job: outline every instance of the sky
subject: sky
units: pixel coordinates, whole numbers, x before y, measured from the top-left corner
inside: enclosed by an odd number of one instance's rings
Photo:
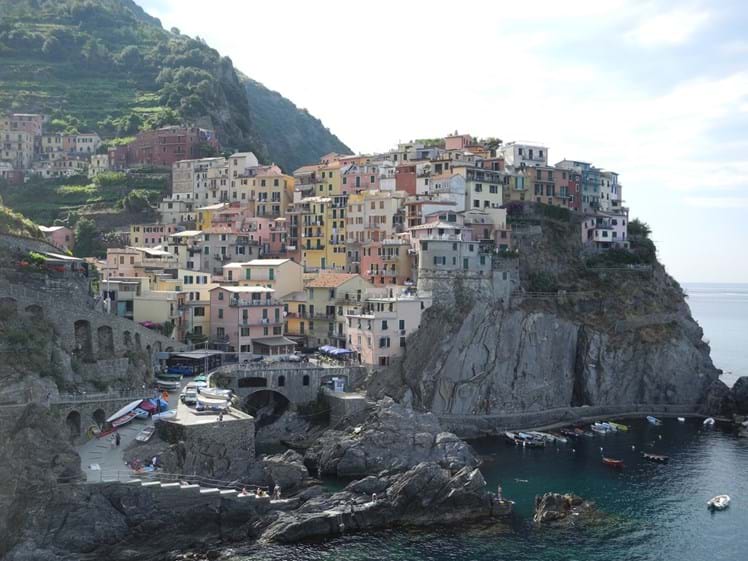
[[[343,1],[139,0],[142,6],[165,26],[202,39],[232,60],[236,68],[310,111],[356,153],[385,151],[400,141],[443,136],[455,131],[481,137],[496,136],[505,141],[532,140],[548,145],[551,164],[566,158],[587,161],[619,173],[630,216],[649,222],[664,266],[681,282],[748,282],[748,33],[748,3],[741,0],[686,1],[566,0],[445,2]]]

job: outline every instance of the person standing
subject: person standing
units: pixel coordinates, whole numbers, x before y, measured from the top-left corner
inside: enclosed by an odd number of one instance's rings
[[[117,447],[119,447],[121,442],[121,438],[119,432],[116,432],[115,435],[115,443]]]

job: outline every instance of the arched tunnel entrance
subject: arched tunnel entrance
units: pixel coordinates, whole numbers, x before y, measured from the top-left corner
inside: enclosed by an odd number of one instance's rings
[[[287,411],[290,405],[290,401],[282,394],[273,390],[261,390],[252,394],[245,399],[242,406],[243,410],[255,418],[255,427],[260,428],[268,425],[274,422]]]
[[[78,411],[73,410],[67,415],[66,420],[66,425],[71,439],[77,439],[81,434],[81,417]]]

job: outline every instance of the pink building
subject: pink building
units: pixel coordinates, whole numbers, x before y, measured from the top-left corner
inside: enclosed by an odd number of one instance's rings
[[[40,226],[40,229],[44,234],[48,242],[64,251],[72,251],[74,247],[74,234],[72,230],[63,226],[51,226],[53,227]]]
[[[409,240],[398,238],[366,243],[362,245],[360,254],[361,266],[361,276],[376,286],[401,285],[408,285],[413,284],[412,265],[412,259],[409,251],[411,246]]]
[[[273,298],[275,290],[259,286],[220,286],[210,290],[210,312],[211,316],[210,329],[210,338],[213,343],[220,345],[230,352],[238,352],[243,355],[281,355],[293,353],[296,344],[284,336],[284,315],[283,304]]]
[[[392,359],[403,354],[406,349],[406,337],[418,329],[423,313],[431,304],[430,298],[422,298],[410,293],[394,294],[389,290],[380,294],[374,293],[366,295],[362,304],[348,307],[346,313],[348,340],[348,348],[354,351],[362,364],[381,366],[388,366]]]
[[[341,169],[341,188],[342,192],[348,194],[371,190],[379,190],[379,172],[376,166],[368,164],[361,165],[357,164],[350,164]]]

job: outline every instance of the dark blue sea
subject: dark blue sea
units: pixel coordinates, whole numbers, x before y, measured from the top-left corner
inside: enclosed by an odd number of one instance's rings
[[[667,418],[662,427],[653,427],[641,419],[628,421],[631,431],[582,439],[578,442],[535,450],[506,446],[502,440],[490,439],[472,442],[485,459],[482,471],[492,489],[500,482],[506,495],[516,501],[516,513],[509,522],[474,528],[446,527],[426,531],[396,529],[370,534],[348,535],[322,543],[236,550],[236,561],[386,560],[391,561],[587,561],[599,560],[654,561],[735,561],[748,559],[748,439],[739,439],[726,427],[705,430],[696,418],[683,423]],[[725,371],[724,379],[730,386],[739,375],[748,375],[748,285],[686,285],[692,313],[701,324],[712,347],[714,363]],[[573,492],[593,501],[607,516],[595,525],[564,529],[534,528],[531,519],[534,496],[548,491]],[[733,503],[726,511],[710,513],[705,502],[716,494],[730,494]],[[646,462],[640,457],[641,450],[668,455],[672,458],[667,466]],[[601,464],[601,453],[626,461],[623,471],[614,471]]]

